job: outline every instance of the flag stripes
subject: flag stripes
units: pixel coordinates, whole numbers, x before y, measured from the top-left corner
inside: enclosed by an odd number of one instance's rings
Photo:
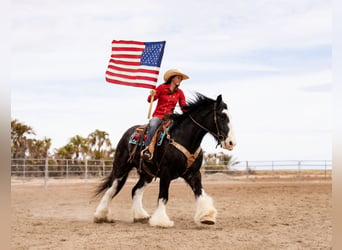
[[[146,88],[155,88],[158,78],[160,65],[164,50],[165,42],[140,42],[134,41],[114,40],[112,43],[112,51],[106,73],[106,81],[111,83]]]

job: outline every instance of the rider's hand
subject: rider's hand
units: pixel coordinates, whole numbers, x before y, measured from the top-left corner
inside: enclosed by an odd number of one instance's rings
[[[152,96],[154,96],[156,93],[157,92],[153,89],[151,89],[150,94]]]

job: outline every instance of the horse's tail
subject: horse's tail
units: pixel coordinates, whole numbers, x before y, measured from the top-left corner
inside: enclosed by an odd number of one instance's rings
[[[101,194],[106,190],[111,187],[114,180],[114,176],[112,172],[111,174],[104,178],[102,181],[97,187],[94,192],[94,197],[96,197]]]
[[[128,169],[126,173],[123,174],[121,178],[116,178],[114,173],[115,169],[113,167],[111,174],[104,178],[100,184],[97,187],[94,192],[94,194],[93,198],[94,198],[103,193],[108,189],[111,188],[115,179],[118,181],[116,189],[113,195],[112,194],[112,198],[116,195],[117,195],[124,185],[127,179],[130,169]]]

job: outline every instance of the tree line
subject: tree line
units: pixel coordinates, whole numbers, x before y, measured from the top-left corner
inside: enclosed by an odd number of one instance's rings
[[[80,163],[86,160],[113,160],[115,151],[115,148],[113,147],[108,133],[97,129],[89,134],[86,138],[79,135],[76,135],[70,138],[67,144],[59,148],[53,150],[53,152],[50,151],[51,145],[51,138],[44,137],[42,140],[35,138],[36,133],[31,127],[15,119],[11,120],[11,155],[12,159],[61,159],[65,160],[72,159],[74,163],[78,162]],[[211,171],[216,170],[227,169],[232,157],[225,153],[210,153],[204,152],[204,167],[209,166]]]
[[[87,159],[100,160],[98,159],[105,160],[113,159],[115,150],[112,145],[109,135],[106,131],[102,131],[97,129],[89,134],[86,138],[79,135],[76,135],[70,138],[67,144],[59,148],[55,149],[51,153],[51,138],[44,137],[43,139],[39,139],[35,138],[36,134],[32,127],[15,119],[11,119],[11,157],[15,159],[43,159],[47,158],[66,159],[83,160]]]

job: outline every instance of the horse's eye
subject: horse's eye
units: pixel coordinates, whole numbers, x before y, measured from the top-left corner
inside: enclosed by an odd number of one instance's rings
[[[228,120],[228,117],[224,114],[223,114],[219,116],[220,121],[223,121]]]

